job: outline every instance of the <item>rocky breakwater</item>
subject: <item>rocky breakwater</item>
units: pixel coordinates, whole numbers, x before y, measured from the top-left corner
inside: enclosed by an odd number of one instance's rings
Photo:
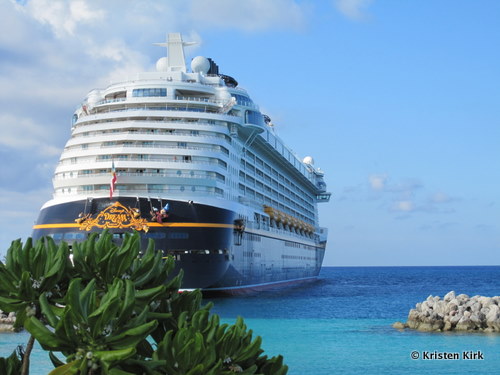
[[[15,332],[15,330],[13,326],[15,322],[15,314],[13,313],[6,314],[2,311],[0,309],[0,332]]]
[[[408,328],[422,331],[456,331],[489,332],[500,332],[500,296],[491,297],[477,296],[470,297],[464,294],[455,295],[454,290],[446,294],[442,299],[438,296],[429,296],[426,301],[416,304],[415,308],[410,310],[406,323],[397,322],[393,324],[393,328],[402,329]]]

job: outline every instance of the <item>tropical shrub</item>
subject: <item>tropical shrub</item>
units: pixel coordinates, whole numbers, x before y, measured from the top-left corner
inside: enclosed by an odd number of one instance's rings
[[[126,235],[120,247],[114,244],[110,233],[104,232],[99,236],[93,233],[87,241],[73,244],[71,251],[64,241],[57,246],[51,238],[40,239],[34,246],[29,239],[24,246],[20,241],[14,241],[8,251],[5,264],[0,262],[0,309],[7,312],[15,312],[17,317],[16,326],[25,328],[31,335],[23,360],[22,374],[28,374],[29,356],[35,338],[48,353],[55,368],[49,375],[75,374],[84,375],[125,375],[129,374],[168,375],[264,374],[286,374],[287,368],[281,356],[269,358],[263,354],[260,337],[253,338],[253,334],[239,317],[234,325],[221,324],[218,316],[210,313],[211,304],[202,306],[202,296],[200,290],[179,293],[182,276],[169,277],[175,262],[170,256],[163,260],[162,252],[154,250],[154,242],[150,241],[146,250],[141,254],[139,234]]]
[[[6,358],[0,357],[0,375],[17,375],[21,373],[22,369],[22,359],[24,355],[21,347],[19,346],[13,352],[10,356]]]

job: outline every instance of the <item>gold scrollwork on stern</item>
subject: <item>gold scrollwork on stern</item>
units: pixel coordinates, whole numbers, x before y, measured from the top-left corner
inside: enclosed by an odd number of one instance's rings
[[[143,230],[148,233],[149,227],[147,224],[147,220],[140,216],[140,212],[137,208],[133,209],[129,207],[128,208],[117,202],[107,207],[97,214],[96,218],[92,218],[89,214],[83,217],[80,217],[75,220],[79,225],[79,229],[88,231],[95,227],[104,229],[108,228],[111,229],[132,228],[139,231]]]

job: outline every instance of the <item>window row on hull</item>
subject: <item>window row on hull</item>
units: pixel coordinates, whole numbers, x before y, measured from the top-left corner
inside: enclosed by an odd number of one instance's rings
[[[239,184],[239,194],[247,200],[253,201],[259,204],[271,206],[311,224],[315,222],[317,218],[317,210],[314,204],[314,192],[309,180],[298,180],[291,176],[290,170],[292,166],[272,160],[272,154],[268,154],[253,152],[247,150],[240,159]]]
[[[205,153],[222,153],[228,156],[230,151],[225,147],[217,145],[204,143],[184,142],[185,141],[171,142],[139,141],[112,141],[109,142],[83,143],[66,147],[64,151],[64,159],[73,156],[82,156],[83,153],[87,154],[91,152],[94,154],[115,151],[125,147],[130,148],[132,153],[134,153],[133,149],[146,149],[150,152],[153,148],[155,153],[165,154],[162,150],[190,150]],[[146,151],[140,151],[140,153],[144,153]]]
[[[103,108],[97,107],[93,109],[94,110],[87,115],[97,115],[111,113],[134,111],[174,111],[185,112],[208,113],[215,114],[220,113],[219,105],[206,103],[194,104],[188,102],[184,104],[172,104],[168,105],[160,104],[156,105],[147,103],[143,104],[137,103],[131,103],[130,105],[117,107],[107,107]],[[81,117],[73,123],[76,124],[83,117]],[[230,113],[225,115],[231,115]]]
[[[83,165],[86,163],[100,163],[105,162],[110,163],[116,161],[147,162],[184,163],[218,165],[224,168],[227,168],[227,162],[218,158],[199,156],[186,155],[146,154],[107,154],[103,155],[95,155],[78,157],[62,158],[57,166],[72,165],[78,164]]]
[[[293,201],[310,210],[314,210],[314,206],[311,202],[313,199],[311,194],[307,195],[306,191],[295,184],[292,184],[285,186],[266,174],[261,176],[257,175],[251,176],[240,171],[239,176],[240,183],[246,188],[249,188],[260,192],[267,195],[282,196],[287,200]],[[307,201],[303,198],[306,197]]]
[[[213,132],[206,132],[194,130],[163,129],[125,129],[119,128],[117,129],[113,129],[76,133],[73,134],[72,139],[83,137],[88,137],[88,138],[104,136],[109,136],[109,139],[124,138],[131,135],[149,135],[157,137],[160,136],[183,136],[192,137],[209,138],[222,139],[231,144],[231,138],[227,135],[223,133]],[[67,144],[72,144],[71,139]]]
[[[255,201],[261,205],[269,205],[280,208],[282,210],[302,220],[309,222],[314,222],[314,210],[309,210],[293,201],[287,199],[282,195],[275,193],[268,194],[264,193],[264,194],[247,187],[245,187],[240,184],[240,192],[245,198],[250,199]]]
[[[227,127],[231,124],[230,122],[218,120],[194,117],[174,117],[152,116],[133,116],[135,117],[121,116],[123,117],[111,118],[100,118],[102,119],[94,118],[88,118],[84,121],[81,121],[73,126],[73,130],[77,131],[82,128],[87,128],[98,125],[103,125],[121,123],[143,123],[147,126],[151,126],[151,123],[157,123],[154,125],[166,125],[174,123],[177,124],[183,124],[193,126]]]
[[[154,88],[141,88],[133,89],[130,96],[130,90],[106,95],[104,99],[97,102],[94,106],[100,106],[113,104],[132,100],[136,98],[150,98],[149,101],[154,101],[155,98],[169,98],[166,100],[186,101],[208,103],[212,103],[218,106],[224,105],[228,100],[215,97],[212,92],[196,92],[172,88],[167,90],[165,87],[156,87]],[[239,94],[231,93],[231,95],[234,99],[236,104],[257,109],[258,108],[249,97]],[[92,108],[84,104],[85,109],[88,113],[92,113]]]
[[[299,181],[290,175],[290,170],[300,174],[304,177],[303,181],[307,181],[312,184],[311,177],[306,176],[291,163],[286,163],[288,170],[283,169],[283,163],[280,167],[278,162],[273,159],[273,162],[270,161],[271,157],[262,155],[262,158],[261,158],[247,149],[240,161],[240,168],[248,175],[255,178],[260,177],[264,178],[266,183],[271,183],[271,179],[277,183],[288,187],[293,190],[298,186]],[[314,203],[313,195],[308,193],[306,190],[300,188],[296,192],[307,199],[308,202],[312,204]]]
[[[122,184],[117,184],[114,191],[114,196],[138,195],[153,196],[153,194],[158,194],[167,193],[171,196],[177,195],[188,196],[192,196],[195,194],[198,196],[212,196],[223,197],[224,193],[223,189],[216,187],[193,185],[139,184],[128,185]],[[99,195],[104,195],[109,194],[109,184],[99,184],[95,185],[88,185],[74,186],[55,189],[55,196],[68,195],[90,195],[94,194]]]
[[[156,169],[144,168],[140,169],[136,168],[131,168],[125,169],[117,168],[116,172],[118,176],[129,177],[157,177],[161,178],[168,177],[176,177],[200,179],[215,179],[224,182],[225,180],[225,176],[219,173],[205,170],[182,170]],[[111,169],[88,169],[83,170],[58,173],[54,176],[54,180],[61,180],[77,178],[107,177],[111,175]]]

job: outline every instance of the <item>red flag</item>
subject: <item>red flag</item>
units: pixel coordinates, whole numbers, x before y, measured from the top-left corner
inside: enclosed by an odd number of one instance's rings
[[[112,165],[111,173],[110,190],[110,199],[112,199],[113,193],[114,193],[117,179],[117,177],[114,162],[113,160]]]

